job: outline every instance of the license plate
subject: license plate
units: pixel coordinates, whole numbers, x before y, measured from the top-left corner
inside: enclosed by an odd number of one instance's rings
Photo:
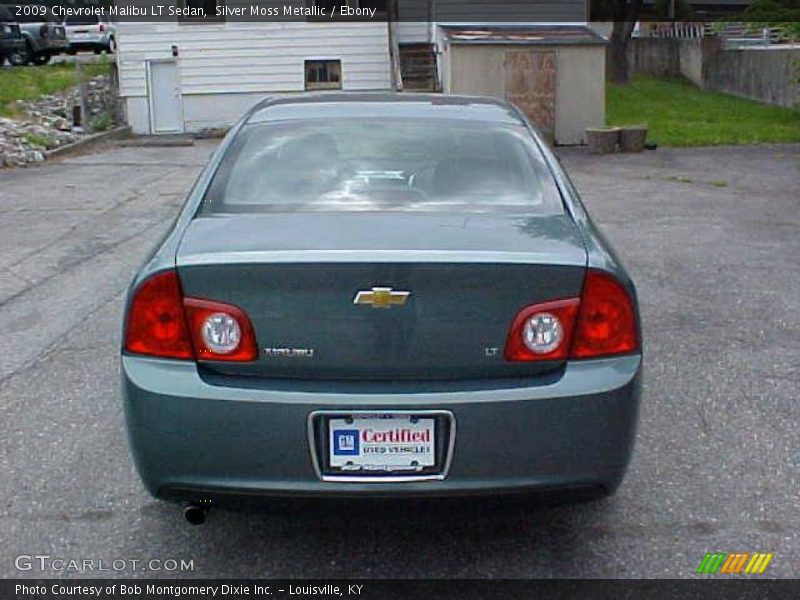
[[[331,418],[328,423],[329,466],[341,471],[404,472],[419,471],[436,464],[435,440],[436,430],[436,419],[428,417],[417,417],[413,415],[393,414],[389,415],[354,415],[338,418]]]

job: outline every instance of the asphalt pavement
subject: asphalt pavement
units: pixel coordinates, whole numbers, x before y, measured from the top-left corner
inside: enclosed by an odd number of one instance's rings
[[[97,153],[23,169],[0,170],[0,492],[0,577],[91,577],[111,575],[197,577],[691,577],[706,552],[772,552],[767,576],[796,577],[800,571],[800,318],[800,146],[659,150],[638,155],[591,157],[575,149],[562,156],[596,221],[611,239],[637,282],[643,316],[646,362],[641,422],[634,459],[621,489],[611,499],[576,505],[553,505],[530,499],[473,499],[464,501],[283,503],[238,511],[215,510],[202,528],[186,524],[177,506],[150,499],[136,476],[127,448],[118,385],[118,357],[123,291],[150,248],[164,235],[193,179],[213,149],[213,140],[190,147],[111,147]],[[39,555],[103,565],[111,571],[58,569],[24,557]],[[172,571],[171,559],[191,563],[191,569]]]

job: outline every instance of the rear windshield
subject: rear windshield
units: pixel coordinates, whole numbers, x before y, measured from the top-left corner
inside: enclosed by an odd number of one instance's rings
[[[557,188],[550,173],[528,131],[522,126],[435,119],[345,119],[331,121],[315,119],[246,125],[228,149],[199,209],[201,214],[303,211],[362,211],[385,210],[418,211],[511,211],[529,214],[560,214],[563,210]]]
[[[65,25],[91,25],[99,23],[99,17],[95,15],[70,15],[65,20]]]

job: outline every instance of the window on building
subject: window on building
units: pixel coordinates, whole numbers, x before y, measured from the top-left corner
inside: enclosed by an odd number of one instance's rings
[[[341,89],[341,60],[307,60],[305,63],[305,90],[318,90]]]
[[[208,23],[225,22],[224,16],[216,16],[217,7],[225,7],[225,0],[178,0],[178,7],[182,13],[186,10],[187,14],[180,14],[178,17],[179,22],[190,23]]]

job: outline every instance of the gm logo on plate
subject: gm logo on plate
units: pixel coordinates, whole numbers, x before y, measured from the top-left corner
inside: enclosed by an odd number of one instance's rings
[[[359,434],[358,430],[334,430],[333,435],[333,454],[343,456],[359,456]]]

